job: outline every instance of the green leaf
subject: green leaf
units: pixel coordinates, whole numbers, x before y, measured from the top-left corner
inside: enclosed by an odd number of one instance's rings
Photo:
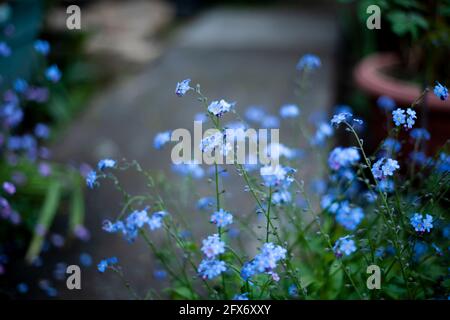
[[[300,273],[300,278],[301,286],[304,288],[306,288],[313,283],[317,283],[318,282],[317,278],[316,280],[312,271],[306,268],[301,268]]]
[[[422,8],[422,5],[416,0],[394,0],[395,4],[396,4],[405,8],[412,9],[418,9]]]
[[[327,299],[335,299],[341,292],[343,288],[344,282],[344,273],[339,263],[335,261],[335,262],[331,263],[329,271],[328,279],[328,283],[327,294],[326,292]]]
[[[197,298],[193,295],[189,288],[185,287],[175,287],[177,288],[173,288],[172,292],[173,294],[173,298],[176,299],[187,299],[189,300]]]
[[[71,196],[70,205],[69,228],[71,233],[73,233],[78,225],[83,225],[85,212],[83,192],[82,189],[82,184],[81,180],[79,176],[75,174],[73,174],[74,177],[72,187],[73,191]]]
[[[427,30],[429,26],[427,21],[422,15],[415,13],[407,13],[400,11],[394,11],[389,13],[387,17],[391,24],[393,32],[399,36],[404,36],[410,33],[413,39],[417,39],[421,30]]]
[[[41,226],[44,230],[48,230],[53,220],[59,205],[61,193],[62,186],[59,181],[56,180],[51,182],[47,190],[45,200],[41,208],[36,226]],[[41,250],[45,235],[42,235],[35,230],[33,237],[26,254],[26,260],[30,263],[38,256]]]

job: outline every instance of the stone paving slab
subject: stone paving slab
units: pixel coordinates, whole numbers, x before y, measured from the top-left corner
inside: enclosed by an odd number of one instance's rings
[[[68,130],[64,138],[54,148],[55,156],[62,161],[86,162],[93,165],[102,157],[137,159],[146,168],[165,171],[172,179],[178,179],[170,171],[170,150],[158,151],[152,149],[152,141],[156,132],[180,127],[192,129],[192,117],[201,110],[196,100],[189,97],[179,98],[173,94],[176,81],[189,77],[201,84],[204,92],[212,99],[223,98],[236,102],[238,110],[252,104],[266,105],[267,110],[276,113],[281,104],[295,101],[294,91],[295,65],[302,54],[310,52],[320,55],[324,65],[313,78],[314,83],[303,106],[305,114],[320,110],[325,110],[333,104],[335,73],[334,53],[337,36],[332,14],[324,12],[317,13],[269,10],[243,10],[215,9],[207,12],[181,28],[174,36],[167,52],[150,65],[145,66],[139,74],[124,79],[98,95],[84,113]],[[100,230],[102,220],[117,216],[119,195],[110,185],[87,193],[87,223],[92,232],[92,241],[83,247],[92,254],[95,261],[111,255],[118,256],[131,283],[141,295],[149,286],[158,287],[151,275],[154,266],[153,259],[144,243],[139,242],[129,245],[120,236],[106,234]],[[62,292],[64,298],[129,298],[119,279],[110,274],[100,275],[92,268],[83,271],[84,286],[81,292]],[[242,192],[243,182],[231,179],[225,182],[226,190],[234,192],[233,201],[226,197],[224,202],[237,214],[253,209],[248,194]],[[214,230],[207,223],[207,218],[198,213],[186,213],[191,220],[204,222],[197,224],[197,231],[204,235]],[[143,182],[133,173],[121,175],[125,185],[135,192],[140,192]],[[208,184],[204,182],[199,189],[201,193],[213,195]],[[308,174],[314,171],[314,166],[304,164],[302,170]],[[76,262],[75,253],[67,257],[67,263]],[[301,145],[306,143],[299,137],[293,137]]]

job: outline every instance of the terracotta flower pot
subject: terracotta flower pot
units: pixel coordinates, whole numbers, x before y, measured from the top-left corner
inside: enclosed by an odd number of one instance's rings
[[[374,143],[379,143],[386,135],[387,130],[386,125],[387,121],[386,116],[377,106],[375,102],[378,97],[383,95],[391,97],[395,101],[397,106],[404,108],[409,107],[420,95],[422,91],[420,87],[416,84],[394,78],[385,72],[400,64],[400,58],[392,53],[377,53],[364,58],[355,68],[353,74],[357,86],[371,97],[373,102],[370,107],[374,109],[370,121],[372,125],[372,130]],[[428,153],[431,154],[441,147],[450,137],[450,100],[443,101],[435,96],[431,90],[426,94],[427,116],[428,122],[427,129],[431,134],[431,140],[429,144]],[[420,119],[419,119],[414,127],[420,127]],[[419,116],[420,118],[420,110],[417,110]]]

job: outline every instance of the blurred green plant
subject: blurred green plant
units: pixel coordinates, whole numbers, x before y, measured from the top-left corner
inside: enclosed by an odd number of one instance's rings
[[[369,15],[366,11],[370,5],[376,5],[380,7],[381,13],[383,38],[379,38],[379,42],[386,40],[385,26],[388,26],[391,34],[394,46],[389,46],[391,50],[395,48],[400,53],[404,60],[406,66],[411,68],[411,74],[416,73],[418,69],[425,70],[421,82],[426,78],[427,83],[431,86],[430,79],[439,79],[444,78],[450,73],[450,68],[447,63],[450,50],[450,2],[442,0],[421,1],[417,0],[338,0],[343,3],[353,3],[356,7],[356,12],[360,25],[364,26]],[[372,37],[377,30],[364,30],[364,36]],[[376,44],[375,49],[382,49],[382,44]]]
[[[48,41],[41,41],[39,49],[37,42],[45,16],[44,1],[18,1],[0,4],[0,42],[3,48],[0,64],[1,75],[0,90],[3,99],[0,105],[1,134],[0,175],[1,182],[10,181],[14,183],[16,191],[11,194],[5,193],[2,202],[0,226],[0,245],[7,243],[14,243],[19,251],[26,247],[26,261],[31,262],[40,254],[46,234],[51,228],[57,214],[68,211],[69,233],[76,236],[84,224],[83,181],[77,168],[49,161],[49,153],[43,142],[50,137],[56,137],[54,128],[61,128],[73,115],[89,94],[89,73],[80,56],[84,35],[76,35],[77,41],[71,42],[70,57],[66,60],[58,53],[54,53]],[[56,63],[48,64],[55,59],[64,63],[61,73]]]

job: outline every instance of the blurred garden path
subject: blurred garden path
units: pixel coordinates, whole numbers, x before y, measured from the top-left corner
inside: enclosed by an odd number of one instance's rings
[[[174,90],[176,82],[189,77],[196,83],[200,83],[205,94],[212,99],[223,98],[236,102],[238,111],[250,105],[262,105],[275,115],[281,104],[296,101],[294,93],[295,66],[300,56],[306,53],[314,53],[321,57],[324,66],[313,76],[314,84],[302,101],[303,116],[319,111],[325,111],[334,103],[335,75],[335,53],[338,38],[337,29],[333,12],[324,10],[243,9],[218,8],[207,11],[177,29],[170,38],[166,51],[155,61],[142,67],[139,73],[122,79],[96,96],[84,113],[67,131],[65,136],[54,148],[55,158],[62,161],[95,165],[98,160],[105,157],[136,159],[146,168],[166,171],[173,181],[174,175],[170,171],[170,149],[157,151],[152,148],[153,136],[160,131],[178,128],[193,129],[193,116],[201,110],[196,100],[188,96],[181,98],[175,97]],[[118,257],[131,284],[142,295],[150,285],[158,287],[152,276],[154,264],[144,243],[127,244],[120,236],[107,234],[101,231],[102,220],[118,216],[120,195],[110,186],[106,186],[86,193],[87,224],[93,236],[89,243],[75,247],[73,253],[64,258],[67,263],[78,263],[79,250],[91,253],[95,261],[114,255]],[[129,298],[121,282],[111,274],[101,275],[92,267],[82,269],[82,291],[60,290],[63,298]],[[232,201],[226,199],[229,209],[237,213],[252,210],[248,194],[241,192],[244,183],[230,179],[224,183],[228,193],[234,193]],[[202,235],[212,232],[212,227],[207,225],[208,213],[198,214],[187,213],[189,219],[194,219]],[[121,176],[126,186],[134,193],[143,188],[135,174],[127,173]],[[316,170],[313,161],[305,161],[300,170],[308,175]],[[291,144],[306,145],[301,138],[291,138]],[[206,181],[201,189],[203,195],[211,194]],[[281,129],[281,138],[291,136],[291,131]]]

